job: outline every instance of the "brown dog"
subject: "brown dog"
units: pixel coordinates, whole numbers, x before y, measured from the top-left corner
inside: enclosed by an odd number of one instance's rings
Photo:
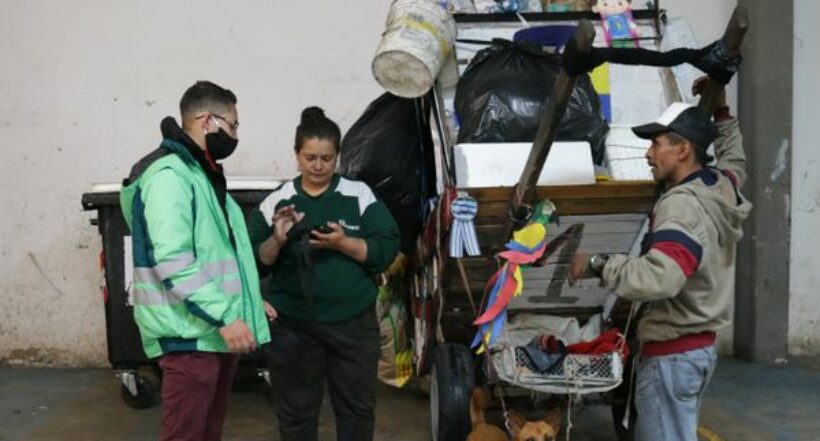
[[[470,413],[472,424],[472,430],[468,436],[466,441],[509,441],[507,435],[499,428],[493,425],[488,424],[485,419],[485,411],[490,403],[490,398],[488,394],[484,389],[476,387],[472,390],[470,405]]]
[[[507,423],[513,436],[512,441],[557,441],[561,423],[562,416],[560,408],[552,408],[545,416],[542,420],[534,421],[526,421],[523,416],[514,411],[509,411],[507,417]]]
[[[486,422],[484,413],[490,402],[490,398],[487,392],[481,388],[475,388],[472,392],[470,407],[470,412],[472,424],[472,430],[465,441],[556,441],[561,423],[561,410],[557,408],[551,409],[541,421],[527,421],[522,415],[515,411],[509,411],[505,419],[513,437],[512,440],[499,428]]]

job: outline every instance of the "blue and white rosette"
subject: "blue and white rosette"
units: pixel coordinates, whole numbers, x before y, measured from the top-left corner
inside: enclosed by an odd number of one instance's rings
[[[480,256],[480,250],[474,223],[478,208],[478,203],[475,198],[467,196],[462,196],[455,199],[451,206],[451,211],[453,218],[453,223],[450,235],[450,257],[462,258],[464,249],[469,256]]]

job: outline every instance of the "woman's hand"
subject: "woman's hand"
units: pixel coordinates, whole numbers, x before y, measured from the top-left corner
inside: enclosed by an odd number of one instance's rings
[[[281,249],[287,241],[287,235],[291,228],[304,218],[304,213],[297,212],[294,205],[282,207],[275,212],[272,218],[274,228],[270,238],[264,241],[258,248],[259,259],[262,264],[270,266],[274,264],[278,256]]]
[[[278,313],[274,307],[268,302],[267,301],[263,301],[265,313],[268,318],[269,321],[272,322],[278,317]]]
[[[290,205],[279,208],[274,214],[273,219],[274,230],[273,235],[274,240],[280,245],[284,244],[287,240],[287,234],[294,225],[300,221],[304,217],[304,213],[297,212],[294,205]]]
[[[342,226],[337,223],[330,222],[326,223],[332,232],[324,233],[314,230],[311,231],[311,238],[310,243],[314,248],[321,249],[332,249],[350,257],[360,263],[365,263],[367,256],[367,244],[364,239],[347,236]]]
[[[310,243],[314,248],[331,249],[341,251],[342,245],[347,237],[341,225],[337,223],[327,222],[327,226],[331,231],[328,233],[323,233],[314,229],[310,233],[311,236]]]

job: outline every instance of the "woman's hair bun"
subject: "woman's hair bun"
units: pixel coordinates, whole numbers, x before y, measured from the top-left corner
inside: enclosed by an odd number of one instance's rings
[[[302,124],[319,121],[326,119],[325,113],[323,109],[319,107],[315,106],[311,106],[304,109],[301,114],[301,119],[300,123]]]

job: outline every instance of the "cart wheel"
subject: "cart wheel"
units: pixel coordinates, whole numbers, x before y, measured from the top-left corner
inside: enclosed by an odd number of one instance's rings
[[[156,395],[156,388],[150,381],[138,374],[135,374],[134,378],[137,392],[136,396],[132,394],[130,390],[123,383],[121,386],[121,397],[127,406],[134,409],[145,409],[149,408],[154,404]]]
[[[471,429],[471,423],[469,409],[471,392],[474,385],[474,370],[471,354],[466,346],[455,344],[443,344],[435,347],[431,377],[430,400],[432,441],[464,441]]]

